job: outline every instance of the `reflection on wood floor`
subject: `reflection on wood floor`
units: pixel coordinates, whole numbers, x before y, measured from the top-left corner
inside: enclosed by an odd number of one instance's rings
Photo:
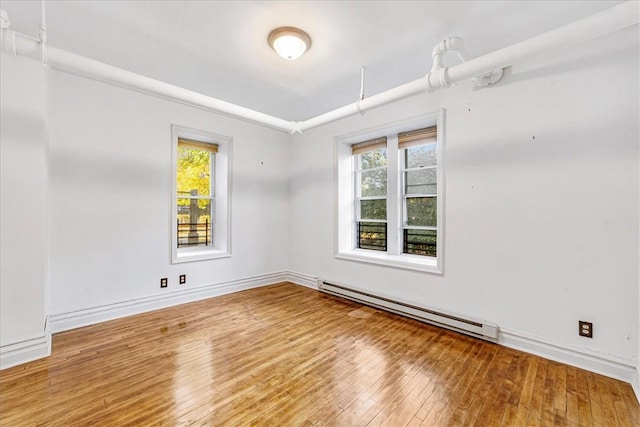
[[[612,379],[326,295],[306,288],[286,283],[237,293],[112,321],[54,335],[52,357],[0,372],[0,423],[4,426],[43,425],[78,426],[91,425],[187,425],[352,426],[547,425],[589,426],[640,425],[640,410],[630,385]]]

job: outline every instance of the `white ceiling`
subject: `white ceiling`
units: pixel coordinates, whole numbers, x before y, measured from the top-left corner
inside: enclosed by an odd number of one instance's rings
[[[360,91],[360,67],[367,67],[365,93],[372,95],[423,76],[431,67],[431,52],[434,45],[445,37],[456,35],[463,37],[470,55],[475,57],[576,20],[619,3],[614,1],[331,1],[81,1],[47,1],[48,42],[58,47],[233,103],[289,120],[303,120],[356,101]],[[312,38],[312,48],[298,61],[287,61],[277,56],[266,43],[269,32],[278,26],[296,26],[306,31]],[[40,13],[38,1],[2,1],[0,6],[9,13],[13,29],[37,36]]]

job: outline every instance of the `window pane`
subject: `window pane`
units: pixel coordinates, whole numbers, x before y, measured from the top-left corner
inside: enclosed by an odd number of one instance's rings
[[[408,197],[406,201],[407,219],[407,225],[424,226],[437,226],[437,197],[428,197],[412,198]]]
[[[409,171],[405,172],[405,194],[437,194],[437,171],[436,167],[431,169],[425,169]]]
[[[371,171],[365,171],[361,172],[361,197],[382,196],[386,196],[387,192],[387,169],[378,169]]]
[[[437,253],[437,232],[432,230],[427,230],[405,229],[403,239],[403,253],[430,256],[436,257]]]
[[[182,147],[178,147],[177,158],[177,187],[178,195],[207,196],[211,195],[210,189],[211,179],[211,162],[212,154],[208,151]]]
[[[177,213],[178,231],[177,235],[178,247],[205,245],[212,245],[212,200],[204,199],[194,199],[178,198],[177,203]]]
[[[373,219],[386,220],[386,199],[379,199],[377,200],[361,200],[360,203],[361,210],[360,211],[360,219]]]
[[[430,166],[437,165],[437,143],[428,144],[405,149],[405,162],[407,168],[412,168],[424,166]]]
[[[387,165],[387,148],[382,148],[380,149],[360,154],[360,169],[368,169],[376,167],[382,167]]]
[[[386,251],[387,233],[387,223],[378,223],[358,222],[358,248],[374,250]]]

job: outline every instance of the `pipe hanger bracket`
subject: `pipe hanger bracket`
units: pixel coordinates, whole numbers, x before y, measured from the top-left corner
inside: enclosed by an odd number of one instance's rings
[[[500,81],[504,74],[504,68],[500,68],[495,70],[494,70],[489,73],[475,77],[471,80],[475,88],[480,88],[487,87],[493,85],[499,81]]]

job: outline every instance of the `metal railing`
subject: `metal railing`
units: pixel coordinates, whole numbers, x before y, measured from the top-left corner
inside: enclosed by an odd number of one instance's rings
[[[358,222],[357,239],[358,248],[382,251],[387,251],[387,224],[380,222]]]
[[[425,234],[422,230],[404,229],[403,242],[403,253],[436,257],[437,252],[436,235]]]
[[[206,218],[205,222],[197,223],[181,223],[177,220],[177,246],[180,247],[195,246],[204,245],[208,246],[211,242],[211,233],[209,220]]]

